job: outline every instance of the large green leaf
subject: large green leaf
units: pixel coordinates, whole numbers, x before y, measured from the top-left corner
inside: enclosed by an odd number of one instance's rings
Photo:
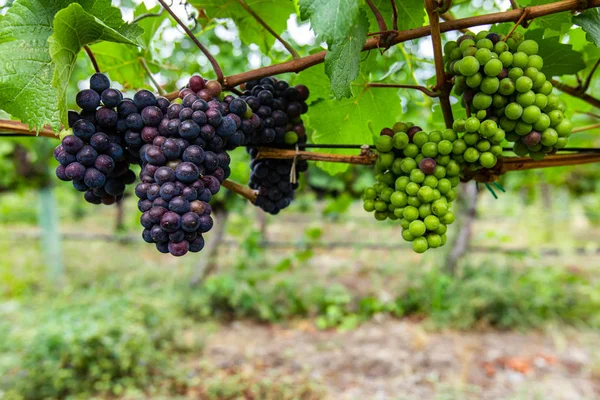
[[[248,13],[240,3],[244,1],[246,5],[264,21],[276,32],[280,35],[287,27],[287,21],[290,15],[296,12],[293,2],[289,0],[189,0],[189,3],[198,8],[203,9],[206,15],[211,19],[224,18],[229,18],[233,20],[238,28],[241,41],[246,44],[256,43],[264,53],[268,53],[274,43],[274,38],[253,16]]]
[[[561,31],[561,27],[565,24],[571,24],[570,14],[567,12],[562,12],[539,17],[534,19],[535,23],[542,28],[549,29],[557,31]],[[535,6],[542,5],[554,2],[557,0],[533,0],[528,4],[531,6]]]
[[[325,71],[331,82],[331,90],[337,98],[348,97],[352,96],[352,91],[349,84],[357,77],[360,67],[360,54],[364,45],[369,24],[365,15],[362,12],[358,20],[344,39],[334,41],[327,52],[325,59]]]
[[[536,29],[526,33],[526,38],[537,41],[539,48],[539,54],[544,60],[544,66],[542,70],[548,77],[574,74],[586,67],[581,53],[573,50],[572,45],[560,43],[560,36],[543,37],[544,33],[544,29]]]
[[[55,67],[52,85],[58,89],[58,106],[60,119],[65,126],[67,122],[67,104],[66,97],[68,82],[74,67],[77,55],[83,46],[100,40],[118,43],[137,45],[134,39],[142,33],[141,28],[136,29],[122,22],[123,34],[117,30],[109,26],[99,19],[85,11],[79,4],[75,3],[55,14],[54,22],[54,34],[49,38],[50,52]]]
[[[59,91],[52,85],[55,70],[55,65],[50,55],[48,39],[53,33],[53,21],[56,14],[62,9],[74,2],[67,0],[17,0],[7,11],[6,15],[0,22],[0,108],[34,128],[40,128],[48,122],[57,130],[60,125],[58,102]],[[82,0],[78,2],[84,10],[93,15],[112,28],[122,27],[121,34],[127,37],[134,35],[137,28],[124,26],[119,9],[111,6],[109,0]]]
[[[313,130],[312,138],[313,142],[319,144],[329,143],[334,144],[373,144],[373,134],[378,134],[382,128],[393,125],[402,113],[402,109],[397,90],[366,87],[367,76],[361,76],[355,83],[361,90],[354,98],[337,100],[333,99],[321,100],[312,104],[309,109],[307,125]],[[349,165],[337,163],[317,163],[319,167],[331,174],[341,173],[347,169]],[[330,150],[334,153],[343,154],[357,154],[359,150]],[[323,66],[313,67],[323,73]]]
[[[573,16],[573,23],[574,23],[582,27],[585,32],[587,33],[587,37],[589,41],[593,42],[596,46],[600,47],[600,9],[596,8],[592,8],[577,16]]]
[[[323,41],[329,44],[343,39],[348,36],[359,17],[360,7],[360,2],[357,0],[299,0],[300,15],[302,20],[310,20],[311,26],[317,36]]]

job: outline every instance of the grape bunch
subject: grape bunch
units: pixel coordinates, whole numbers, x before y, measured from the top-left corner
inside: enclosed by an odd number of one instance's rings
[[[59,179],[73,182],[73,186],[79,191],[85,192],[84,198],[89,202],[95,204],[113,204],[122,198],[126,185],[134,183],[136,176],[129,166],[139,159],[140,130],[152,107],[147,107],[147,98],[152,98],[155,104],[157,100],[149,91],[139,91],[133,99],[124,99],[120,91],[110,87],[110,80],[102,73],[96,73],[90,79],[90,89],[84,89],[77,94],[76,103],[82,109],[80,113],[69,111],[69,125],[74,134],[64,136],[60,145],[55,148],[54,155],[59,164],[55,172]],[[163,98],[158,101],[163,107],[169,102]]]
[[[456,119],[453,125],[453,129],[460,137],[453,142],[452,159],[459,163],[463,169],[465,167],[472,171],[478,170],[482,168],[492,169],[497,163],[498,157],[502,152],[502,148],[501,144],[504,140],[506,135],[503,129],[492,119],[488,119],[481,121],[476,117],[470,117],[466,119]]]
[[[205,80],[199,76],[193,76],[179,94],[180,102],[173,102],[163,111],[159,109],[152,119],[145,122],[141,135],[142,146],[139,151],[142,167],[140,175],[141,182],[136,187],[135,192],[139,198],[138,207],[142,212],[141,223],[144,228],[142,236],[146,242],[155,243],[158,250],[163,253],[170,253],[175,256],[182,256],[188,252],[199,252],[204,246],[203,234],[209,231],[213,225],[209,201],[220,189],[221,184],[230,174],[230,158],[226,150],[244,143],[245,135],[242,130],[242,124],[252,120],[253,112],[242,99],[229,98],[226,103],[218,100],[221,95],[221,87],[218,82]]]
[[[249,187],[258,191],[257,199],[255,204],[266,212],[273,214],[277,214],[291,203],[294,195],[294,191],[299,186],[296,182],[300,172],[304,172],[308,167],[307,161],[302,160],[295,161],[295,172],[291,171],[294,161],[290,160],[256,160],[259,145],[274,145],[291,148],[298,144],[305,144],[307,139],[301,115],[307,112],[308,108],[306,101],[309,95],[309,90],[305,85],[290,86],[285,80],[277,80],[271,77],[266,77],[259,80],[247,82],[242,97],[255,114],[256,118],[254,130],[248,128],[246,140],[247,150],[251,157],[251,173]]]
[[[542,71],[544,60],[538,54],[540,46],[533,40],[525,40],[522,34],[516,32],[508,39],[501,35],[484,31],[477,34],[468,33],[462,36],[456,41],[448,41],[444,47],[446,67],[450,75],[455,75],[455,93],[462,97],[463,105],[481,121],[492,119],[505,131],[507,140],[514,143],[513,150],[517,155],[524,156],[528,154],[532,159],[541,160],[546,155],[566,146],[572,129],[571,121],[564,117],[565,106],[552,91],[552,84]]]
[[[375,167],[377,181],[374,186],[367,188],[364,193],[364,210],[372,212],[377,220],[399,220],[403,229],[402,235],[405,240],[412,242],[414,251],[421,254],[429,249],[443,246],[446,242],[447,225],[452,224],[455,218],[449,208],[456,197],[456,187],[460,181],[461,165],[452,158],[455,144],[459,141],[456,133],[451,129],[426,133],[421,128],[410,123],[396,123],[392,129],[384,127],[376,142],[376,147],[379,153]]]

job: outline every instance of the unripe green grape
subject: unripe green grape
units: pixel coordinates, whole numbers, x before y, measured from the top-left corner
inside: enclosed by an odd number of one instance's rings
[[[534,104],[536,99],[536,95],[533,91],[529,91],[524,93],[520,93],[516,95],[516,100],[521,106],[526,107],[530,106]]]
[[[392,144],[395,149],[404,149],[409,143],[409,138],[407,134],[403,132],[398,132],[393,136],[392,140]]]
[[[417,253],[421,254],[427,251],[429,247],[427,239],[423,237],[418,237],[420,238],[416,238],[413,242],[413,250]]]
[[[477,150],[481,151],[479,152],[484,152],[488,151],[491,147],[491,143],[487,140],[480,140],[476,145]]]
[[[460,66],[462,62],[462,53],[460,53],[459,57],[460,58],[456,60],[453,65],[454,65],[453,70],[454,74],[460,75]]]
[[[505,111],[505,116],[510,119],[512,120],[516,120],[520,118],[523,112],[523,107],[517,103],[514,102],[507,105]]]
[[[456,199],[457,193],[455,189],[452,189],[445,195],[446,199],[448,202],[452,202]],[[454,185],[454,180],[453,182],[453,186],[456,187],[460,182],[459,178],[457,176],[456,179],[457,180],[459,181]]]
[[[449,225],[453,223],[455,219],[455,218],[454,214],[450,211],[449,212],[439,218],[440,222],[444,224]]]
[[[437,248],[441,246],[442,246],[442,239],[440,235],[436,233],[430,233],[426,235],[426,237],[429,248]]]
[[[363,196],[365,200],[375,200],[377,196],[377,192],[374,187],[370,187],[366,189]]]
[[[550,81],[546,81],[539,90],[539,92],[548,96],[549,95],[552,93],[553,86],[551,82]]]
[[[418,208],[419,207],[423,204],[422,203],[417,196],[409,196],[408,199],[408,205],[411,206]]]
[[[423,146],[428,140],[428,134],[424,131],[419,131],[414,134],[412,141],[415,146],[417,146],[417,150]]]
[[[477,112],[475,115],[476,116],[478,120],[482,121],[486,118],[488,113],[487,110],[483,109],[478,111]]]
[[[453,124],[453,129],[454,131],[459,133],[461,132],[465,132],[466,120],[462,118],[459,118],[455,120]]]
[[[548,102],[547,96],[543,94],[539,93],[535,94],[535,99],[534,104],[542,110],[547,106]]]
[[[506,97],[498,93],[497,93],[492,96],[492,106],[496,108],[501,108],[505,107],[508,103],[508,101]],[[499,85],[500,87],[500,82]]]
[[[458,68],[460,73],[465,76],[471,76],[477,73],[480,67],[480,65],[476,58],[472,56],[466,56],[461,60]],[[461,44],[461,48],[462,46],[466,41]]]
[[[534,82],[539,74],[539,72],[536,68],[532,67],[527,67],[524,71],[524,76],[528,77]]]
[[[533,124],[533,128],[536,130],[541,132],[545,130],[550,127],[551,123],[550,118],[547,114],[543,113],[541,113],[539,119]]]
[[[379,152],[383,153],[391,151],[393,147],[392,142],[392,138],[386,135],[377,138],[376,144],[376,148]]]
[[[460,177],[459,176],[456,176],[449,178],[449,180],[452,186],[452,188],[454,188],[459,185],[460,181]],[[448,197],[451,192],[452,194],[452,191],[450,191],[450,192],[446,194],[446,199],[447,197],[448,201],[451,201]]]
[[[481,84],[481,89],[483,93],[490,95],[495,93],[498,91],[500,84],[498,78],[494,77],[486,77],[482,79]]]
[[[475,41],[471,39],[467,39],[463,41],[459,44],[459,47],[462,52],[463,52],[469,48],[475,46]]]
[[[419,210],[419,217],[422,219],[432,214],[431,208],[431,204],[423,204],[418,208]]]
[[[520,140],[520,136],[514,132],[507,132],[506,135],[506,140],[510,142],[514,142]],[[516,128],[516,123],[515,126]]]
[[[547,146],[553,146],[557,143],[559,136],[556,130],[549,128],[542,132],[541,139],[541,141],[542,145]]]
[[[439,130],[435,130],[431,132],[430,131],[428,138],[428,140],[429,142],[438,143],[444,138],[442,138],[442,134]]]
[[[402,231],[402,235],[403,239],[409,242],[415,241],[413,240],[415,239],[414,237],[410,232],[408,229],[406,229]]]
[[[490,53],[494,46],[494,45],[491,40],[486,38],[479,39],[476,43],[477,48],[482,49],[486,49],[490,51]]]
[[[460,166],[456,161],[452,160],[446,166],[446,174],[449,178],[450,177],[458,176],[460,172]]]
[[[395,178],[394,174],[388,171],[383,174],[382,175],[382,183],[383,181],[386,185],[386,187],[390,187],[394,185],[395,179]]]
[[[518,67],[515,67],[513,64],[513,67],[509,70],[508,74],[508,78],[509,78],[514,82],[519,78],[523,76],[524,74],[523,69]]]
[[[416,183],[411,181],[411,182],[407,184],[405,189],[406,193],[410,196],[416,196],[420,188],[420,185]]]
[[[427,186],[433,189],[437,188],[438,184],[438,180],[435,176],[431,175],[427,175],[424,180],[423,183],[424,186]]]
[[[481,73],[477,72],[476,74],[469,76],[465,79],[465,83],[471,88],[477,88],[479,87],[481,83],[483,78]]]
[[[466,132],[477,132],[479,128],[480,124],[480,121],[475,117],[468,117],[466,121],[465,126]]]
[[[414,158],[418,155],[420,151],[418,146],[417,145],[413,143],[409,143],[405,148],[403,152],[406,158],[407,157]]]
[[[380,199],[387,203],[389,203],[391,195],[395,192],[394,191],[393,189],[388,187],[382,191],[379,197],[380,197]]]
[[[446,234],[442,234],[441,237],[441,246],[444,246],[445,245],[447,241],[447,237]]]
[[[496,165],[497,161],[497,157],[492,153],[486,151],[481,154],[479,161],[481,165],[485,168],[492,168]]]
[[[533,86],[533,82],[529,77],[523,76],[519,78],[518,78],[516,82],[515,83],[515,87],[518,92],[523,93],[531,90]]]
[[[376,182],[373,186],[374,189],[376,190],[377,194],[381,193],[381,191],[387,187],[387,185],[381,182]]]
[[[454,142],[458,137],[454,130],[450,129],[447,129],[442,132],[442,138],[443,140],[447,140],[451,142]]]
[[[392,164],[391,169],[392,172],[397,175],[401,175],[403,172],[401,168],[402,168],[402,163],[403,159],[401,158],[396,158]]]
[[[505,78],[500,81],[499,86],[498,92],[503,95],[505,96],[509,96],[515,92],[515,85],[514,81],[510,78]]]
[[[497,59],[493,59],[489,61],[484,65],[484,73],[488,76],[494,76],[494,77],[498,75],[502,72],[503,66],[502,62]]]
[[[500,56],[504,53],[508,52],[512,56],[513,55],[509,52],[508,51],[509,49],[508,45],[503,41],[498,41],[494,46],[494,51],[495,53],[500,55]]]
[[[397,133],[403,132],[401,133],[406,133],[409,128],[409,127],[406,123],[402,122],[397,122],[393,125],[392,130]]]
[[[496,122],[492,120],[487,120],[485,121],[484,121],[480,124],[479,133],[484,137],[488,138],[492,136],[496,133],[498,126]]]
[[[494,145],[490,148],[490,152],[497,157],[501,155],[503,150],[502,151],[502,147],[499,145]]]
[[[445,233],[447,232],[447,225],[439,223],[441,224],[435,232],[436,233],[439,235],[444,235],[445,237]],[[442,244],[443,246],[443,243]]]
[[[533,126],[522,121],[519,121],[516,126],[515,128],[515,132],[520,136],[524,136],[528,134],[533,130]]]
[[[374,206],[376,211],[381,212],[383,212],[387,210],[387,204],[385,201],[381,200],[376,200]]]
[[[431,205],[431,210],[433,214],[439,217],[444,215],[448,212],[449,208],[447,203],[443,200],[437,200]],[[446,193],[450,190],[451,190],[449,182],[448,182],[446,188],[445,186]]]
[[[460,48],[457,48],[453,50],[452,50],[449,56],[449,60],[453,61],[457,61],[461,59],[462,57],[462,50],[461,52]]]
[[[394,210],[394,214],[400,219],[399,221],[400,225],[403,230],[408,230],[410,223],[410,222],[403,217],[404,208],[398,208]]]
[[[406,187],[411,181],[409,177],[405,176],[401,176],[397,178],[395,182],[395,189],[398,191],[405,191]]]
[[[566,110],[566,104],[565,102],[561,100],[558,105],[556,109],[564,113]]]
[[[512,120],[504,116],[500,118],[499,123],[501,128],[508,132],[514,131],[514,130],[516,126],[517,122],[516,120]]]
[[[433,189],[433,200],[431,201],[435,201],[438,200],[442,198],[441,192],[437,189]]]
[[[433,190],[433,189],[427,186],[423,186],[418,190],[417,195],[418,199],[423,202],[427,202],[428,203],[432,201],[434,197]]]
[[[417,164],[415,160],[413,159],[408,157],[408,158],[403,159],[401,168],[404,173],[409,174],[413,169],[417,168]]]
[[[529,155],[532,160],[536,161],[540,161],[544,159],[546,154],[542,151],[533,151],[535,152],[530,152],[530,154]]]
[[[448,41],[444,44],[443,48],[444,54],[448,55],[455,49],[459,47],[457,42],[455,41]]]
[[[477,49],[477,48],[473,46],[474,47],[470,47],[464,50],[462,53],[463,58],[469,56],[475,56]]]
[[[499,55],[499,59],[503,66],[503,67],[507,68],[511,66],[513,63],[513,54],[507,51],[505,51]]]
[[[545,109],[544,110],[547,114],[551,111],[557,110],[560,102],[560,100],[558,96],[554,94],[548,94],[547,97],[548,103]]]
[[[490,59],[491,61],[491,52],[489,49],[485,48],[480,48],[475,52],[475,57],[478,61],[480,65],[485,65]]]
[[[555,148],[560,149],[566,147],[568,143],[568,138],[564,137],[559,137],[559,138],[554,146]]]
[[[425,175],[420,169],[416,168],[410,172],[410,179],[411,181],[419,184],[422,183],[425,178]]]
[[[500,129],[497,129],[491,139],[492,143],[496,144],[500,144],[506,137],[506,135],[505,131],[499,128]]]
[[[417,164],[418,165],[419,165],[421,161],[425,158],[422,153],[419,153],[415,158],[415,160]]]
[[[390,200],[391,204],[395,207],[404,207],[407,205],[407,201],[408,197],[405,192],[401,191],[394,191],[392,195],[390,196]]]
[[[548,113],[551,122],[551,126],[554,127],[561,123],[563,121],[564,117],[563,113],[561,111],[557,110],[553,110]]]
[[[446,175],[446,168],[443,166],[438,164],[435,169],[433,176],[435,176],[438,180],[443,179]]]
[[[479,159],[480,153],[476,148],[471,147],[466,150],[463,156],[465,160],[466,161],[472,163],[476,162]]]
[[[474,133],[466,133],[463,137],[463,139],[467,145],[472,146],[473,146],[480,140],[480,136],[478,133],[472,132]]]
[[[524,69],[527,67],[529,59],[528,55],[523,52],[517,52],[513,54],[513,62],[512,66],[515,67],[519,68]]]
[[[572,131],[572,122],[568,119],[563,119],[559,124],[554,127],[554,128],[560,137],[569,137]]]
[[[418,219],[419,217],[419,212],[417,208],[413,206],[406,206],[404,209],[403,215],[406,220],[410,222],[411,222]]]
[[[537,54],[539,50],[539,46],[536,41],[532,40],[524,40],[518,47],[518,52],[522,52],[529,56]]]
[[[378,157],[378,161],[381,168],[385,170],[391,167],[395,157],[393,152],[387,152],[385,153],[380,153]]]
[[[437,216],[433,215],[429,215],[423,220],[425,228],[430,231],[434,231],[438,228],[440,224],[440,220]]]
[[[544,73],[540,72],[539,72],[533,81],[533,88],[534,90],[539,92],[543,86],[547,81],[546,75]]]
[[[393,221],[400,219],[395,215],[396,214],[392,211],[387,213],[387,218],[388,218]]]
[[[493,109],[492,112],[493,116],[497,118],[505,117],[504,116],[505,107],[499,107],[501,108]]]
[[[372,200],[365,200],[363,204],[363,207],[365,211],[369,212],[373,212],[375,209],[375,202]]]
[[[534,105],[530,105],[523,110],[522,120],[527,123],[532,124],[536,122],[539,118],[541,114],[541,112],[540,108]]]
[[[441,140],[437,145],[437,149],[438,153],[443,155],[447,155],[451,153],[453,148],[453,143],[448,140]]]
[[[527,146],[530,152],[530,155],[535,152],[540,152],[542,148],[542,144],[540,143],[530,146],[529,145]]]
[[[430,158],[434,158],[437,156],[438,152],[437,148],[437,144],[432,142],[427,142],[429,143],[424,144],[421,150],[422,154],[426,157]]]
[[[390,203],[388,203],[388,218],[391,213],[393,216],[395,209],[398,207],[396,207]]]
[[[450,182],[449,179],[445,178],[438,180],[438,188],[437,188],[443,195],[447,194],[449,190],[450,191],[452,187]]]
[[[461,85],[455,84],[454,89],[454,93],[457,97],[461,97],[463,95],[464,91],[464,85]],[[463,78],[462,81],[464,84],[464,77],[459,75],[455,77],[458,78]]]
[[[442,155],[438,154],[438,155],[435,159],[435,160],[439,167],[440,166],[446,166],[450,160],[451,160],[450,155]]]
[[[375,219],[379,221],[383,221],[388,218],[388,214],[386,211],[380,212],[376,211],[374,214]]]

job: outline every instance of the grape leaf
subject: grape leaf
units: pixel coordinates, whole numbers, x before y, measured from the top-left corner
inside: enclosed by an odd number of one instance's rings
[[[365,41],[368,28],[368,20],[364,13],[361,13],[357,22],[349,32],[347,36],[341,40],[335,40],[327,52],[325,59],[325,71],[331,82],[331,90],[338,99],[344,97],[351,97],[352,95],[350,84],[358,75],[360,67],[360,54]]]
[[[417,0],[396,0],[396,3],[398,11],[398,26],[399,30],[404,30],[422,26],[424,24],[425,10],[423,1]]]
[[[44,124],[49,123],[58,130],[60,126],[57,98],[58,90],[52,86],[55,65],[50,55],[48,40],[53,33],[53,21],[55,14],[73,2],[69,0],[58,0],[50,2],[45,0],[17,0],[7,11],[6,15],[0,22],[0,108],[27,124],[32,128],[41,128]],[[119,9],[111,6],[109,0],[79,0],[83,9],[96,16],[110,26],[119,26],[123,24]],[[124,29],[124,33],[132,33],[137,27]]]
[[[535,40],[539,46],[539,54],[544,60],[544,66],[542,70],[548,77],[555,76],[574,74],[586,67],[581,53],[573,50],[572,45],[560,43],[560,36],[543,37],[545,30],[541,28],[526,32],[525,38]]]
[[[55,66],[52,84],[58,91],[58,101],[59,117],[65,126],[67,122],[67,106],[66,95],[69,79],[74,68],[77,55],[83,46],[100,40],[126,44],[137,45],[135,38],[142,33],[141,29],[134,25],[128,25],[121,21],[121,26],[113,28],[83,9],[81,5],[74,3],[68,7],[59,11],[54,18],[54,34],[48,39],[50,53]],[[110,21],[114,23],[119,21]]]
[[[582,27],[587,34],[587,39],[591,42],[593,42],[596,46],[600,47],[600,10],[597,8],[592,8],[579,15],[573,17],[573,23],[578,25]]]
[[[287,27],[287,21],[291,14],[295,13],[295,8],[293,2],[286,0],[190,0],[189,3],[198,8],[204,10],[204,14],[211,19],[224,18],[229,18],[233,20],[239,31],[239,38],[246,44],[256,43],[264,54],[268,53],[275,41],[274,37],[251,15],[244,8],[241,4],[241,1],[245,1],[246,5],[273,29],[276,33],[281,34]]]
[[[309,88],[310,94],[306,104],[310,105],[317,101],[330,98],[331,88],[329,80],[321,68],[313,67],[314,68],[309,68],[302,71],[298,74],[294,76],[292,82],[295,84],[304,84]]]
[[[314,143],[347,144],[373,144],[373,135],[385,127],[394,123],[398,115],[403,112],[397,90],[365,87],[366,79],[362,74],[356,82],[357,85],[361,85],[363,90],[353,98],[349,99],[345,98],[340,100],[330,99],[318,101],[312,104],[309,110],[307,125],[313,130],[312,139]],[[335,174],[343,172],[348,168],[347,164],[318,162],[317,166],[331,174]],[[358,150],[334,149],[331,153],[344,154],[358,154]],[[323,72],[323,66],[313,67]]]
[[[560,31],[563,24],[571,24],[569,12],[561,12],[559,13],[551,14],[535,18],[534,21],[536,24],[542,28],[556,31]],[[557,0],[532,0],[529,5],[534,6],[542,5],[554,2]]]
[[[329,45],[334,42],[341,40],[347,36],[358,19],[360,10],[360,2],[356,0],[299,0],[300,16],[302,20],[310,20],[311,26],[317,36]]]

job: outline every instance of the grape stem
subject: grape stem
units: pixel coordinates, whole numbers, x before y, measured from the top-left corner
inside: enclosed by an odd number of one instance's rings
[[[294,59],[298,59],[301,57],[294,48],[275,31],[257,14],[252,10],[244,0],[237,0],[240,5],[262,26],[276,39],[278,40],[291,55]]]
[[[580,85],[580,92],[582,93],[586,92],[589,87],[591,83],[592,78],[594,74],[600,65],[600,58],[599,58],[594,65],[590,71],[583,85]]]
[[[142,14],[132,20],[131,23],[133,24],[137,23],[142,20],[146,18],[154,17],[158,17],[162,15],[164,13],[165,9],[163,7],[159,12],[155,13],[148,13]]]
[[[510,32],[506,35],[505,40],[508,40],[517,28],[517,27],[522,24],[526,29],[526,22],[524,21],[529,14],[529,10],[528,8],[524,8],[523,7],[521,16],[512,28]]]
[[[575,87],[570,86],[556,80],[552,79],[551,82],[555,88],[564,92],[572,96],[577,97],[595,107],[600,108],[600,99],[594,97],[590,95],[585,93],[581,93],[580,89]]]
[[[20,135],[24,135],[39,136],[53,138],[59,138],[52,129],[48,126],[45,127],[38,132],[30,130],[28,126],[24,124],[19,121],[9,120],[0,120],[0,136],[2,136],[2,133],[16,133]]]
[[[155,79],[151,71],[150,70],[145,58],[141,57],[140,56],[139,61],[141,65],[146,72],[149,78],[150,79],[160,95],[164,95],[165,93],[164,89],[162,87]]]
[[[281,149],[264,147],[260,147],[256,159],[292,159],[296,157],[297,160],[319,161],[341,163],[364,165],[369,165],[374,164],[377,158],[377,154],[369,150],[367,145],[366,149],[362,150],[360,155],[353,155],[333,154],[304,151],[299,151],[287,149]]]
[[[166,4],[164,0],[158,0],[158,1],[177,23],[178,23],[188,36],[196,45],[207,58],[211,64],[219,82],[222,83],[224,82],[224,75],[220,66],[214,57],[206,47],[202,45],[192,32],[177,16],[170,7]]]
[[[388,29],[385,21],[381,13],[372,1],[373,0],[366,0],[367,3],[374,15],[377,21],[378,26],[381,32],[382,31],[387,31]]]
[[[510,2],[512,9],[519,9],[520,7],[517,1],[518,0],[510,0]]]
[[[392,11],[392,23],[393,29],[394,31],[398,31],[398,11],[397,6],[395,0],[390,0]]]
[[[450,92],[452,88],[452,84],[447,79],[445,72],[442,48],[441,37],[439,9],[438,3],[434,0],[425,0],[425,6],[429,17],[436,72],[436,84],[435,89],[440,92],[439,97],[446,128],[451,128],[453,124],[454,120],[450,102]]]
[[[394,84],[380,83],[368,83],[366,86],[376,88],[394,88],[413,89],[418,90],[424,93],[430,97],[439,97],[441,92],[433,91],[423,86],[417,85]]]
[[[598,124],[594,124],[586,126],[579,127],[572,130],[572,133],[582,132],[584,131],[596,129],[600,128],[600,123],[596,123]]]
[[[86,52],[91,61],[96,72],[96,73],[100,73],[101,72],[99,68],[98,64],[93,53],[89,47],[88,45],[84,45],[84,49]]]
[[[250,202],[255,205],[257,197],[257,192],[247,187],[233,181],[229,180],[225,180],[222,182],[222,186],[233,192],[240,195],[245,198]]]

